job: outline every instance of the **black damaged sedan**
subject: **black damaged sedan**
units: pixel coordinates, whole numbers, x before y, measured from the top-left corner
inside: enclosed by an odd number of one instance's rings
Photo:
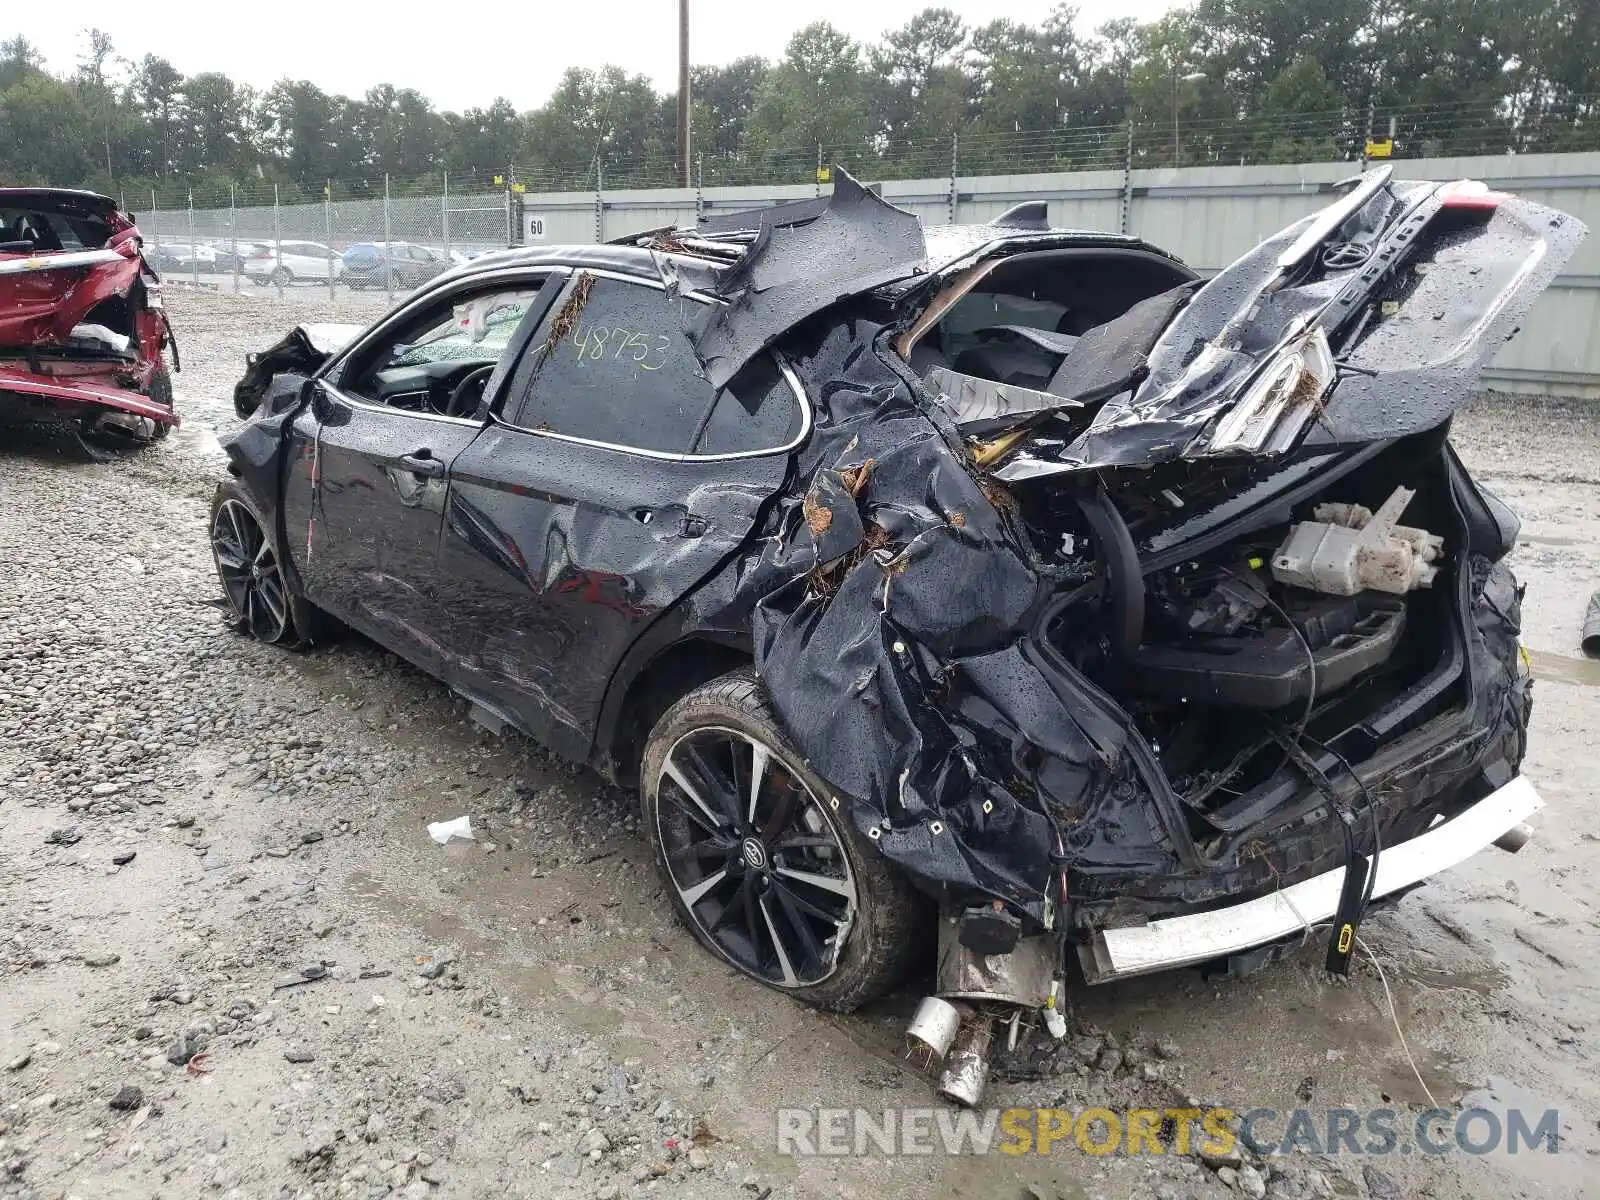
[[[845,1010],[889,989],[915,958],[938,966],[911,1033],[945,1061],[945,1093],[975,1103],[991,1024],[1009,1004],[1058,1029],[1065,988],[1185,964],[1251,958],[1325,928],[1331,969],[1346,968],[1363,912],[1493,843],[1515,848],[1540,800],[1520,773],[1532,688],[1518,648],[1520,590],[1505,565],[1517,519],[1469,477],[1448,444],[1451,415],[1585,233],[1570,217],[1472,184],[1397,183],[1386,170],[1367,175],[1209,281],[1137,238],[1049,229],[1040,204],[979,227],[926,228],[843,176],[832,197],[595,246],[498,252],[434,280],[369,329],[306,325],[249,361],[210,526],[217,567],[238,627],[265,642],[301,645],[344,622],[441,678],[480,711],[638,791],[668,897],[699,940],[739,971],[819,1005]]]

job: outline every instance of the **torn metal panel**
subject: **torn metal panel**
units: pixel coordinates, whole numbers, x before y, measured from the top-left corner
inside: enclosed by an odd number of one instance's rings
[[[842,300],[907,275],[927,255],[920,222],[912,213],[893,207],[838,168],[833,193],[818,215],[796,224],[763,224],[742,260],[718,283],[718,295],[727,303],[709,308],[688,332],[714,386],[724,387],[754,356],[806,318]]]
[[[1267,408],[1272,419],[1256,421],[1257,449],[1269,453],[1406,436],[1438,425],[1463,403],[1481,371],[1573,253],[1586,232],[1580,222],[1531,202],[1499,197],[1487,221],[1442,225],[1465,195],[1456,185],[1389,183],[1368,177],[1353,195],[1361,202],[1336,204],[1339,223],[1315,215],[1267,240],[1204,285],[1161,332],[1142,371],[1104,370],[1101,394],[1110,396],[1075,442],[1034,454],[1030,477],[1253,450],[1230,438],[1245,423],[1229,414],[1270,397],[1253,386],[1276,371],[1282,379],[1308,353],[1310,334],[1319,330],[1334,347],[1320,371],[1337,378],[1307,402]],[[1087,347],[1080,346],[1064,360],[1049,390],[1070,392]],[[1116,360],[1121,346],[1107,335],[1108,351]]]
[[[909,381],[893,366],[881,333],[845,321],[822,332],[818,344],[788,347],[823,412],[803,467],[814,479],[826,469],[844,475],[873,462],[854,498],[864,518],[887,534],[886,548],[855,561],[831,595],[811,589],[804,576],[759,598],[751,618],[757,665],[774,707],[802,748],[830,782],[857,801],[852,816],[888,857],[920,880],[972,894],[998,895],[1037,915],[1054,831],[1042,792],[1003,787],[977,748],[1010,728],[1019,752],[1032,734],[1059,752],[1041,772],[1040,788],[1075,804],[1093,781],[1096,750],[1038,671],[1016,651],[1014,640],[1048,583],[1027,558],[1003,516],[966,468],[953,425],[921,404]],[[813,534],[802,513],[790,509],[762,557],[809,568]]]
[[[1066,401],[1085,405],[1102,402],[1141,383],[1147,373],[1149,355],[1163,332],[1192,299],[1199,284],[1188,283],[1139,302],[1121,316],[1088,332],[1069,350],[1046,389]]]
[[[240,419],[246,419],[259,408],[274,411],[297,396],[300,386],[337,353],[356,339],[365,330],[365,326],[346,323],[323,322],[297,325],[282,339],[266,350],[248,355],[246,371],[234,388],[234,408]]]
[[[1013,423],[1022,418],[1058,408],[1081,407],[1078,403],[1050,393],[964,374],[942,366],[930,368],[924,378],[925,383],[937,394],[939,403],[960,427],[991,422]]]

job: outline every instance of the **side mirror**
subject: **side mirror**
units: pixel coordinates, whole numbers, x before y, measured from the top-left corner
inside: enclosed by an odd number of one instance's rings
[[[329,423],[333,410],[328,391],[319,379],[308,379],[302,385],[301,392],[302,400],[308,404],[315,419],[320,423]]]

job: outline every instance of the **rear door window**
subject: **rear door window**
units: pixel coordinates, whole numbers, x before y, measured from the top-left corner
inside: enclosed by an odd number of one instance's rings
[[[694,448],[695,453],[705,455],[761,452],[790,446],[800,434],[803,422],[801,400],[772,356],[764,353],[752,361],[719,393]]]
[[[689,453],[712,405],[713,392],[683,331],[683,319],[699,307],[696,301],[669,297],[659,288],[580,271],[554,306],[512,386],[517,408],[509,420],[522,428],[621,447],[663,453]]]

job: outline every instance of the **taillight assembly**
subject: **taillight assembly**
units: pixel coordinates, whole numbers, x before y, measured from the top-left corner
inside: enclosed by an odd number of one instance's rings
[[[1511,194],[1489,189],[1486,184],[1475,180],[1461,180],[1444,185],[1439,191],[1442,207],[1456,209],[1494,210],[1504,201],[1512,199]]]

